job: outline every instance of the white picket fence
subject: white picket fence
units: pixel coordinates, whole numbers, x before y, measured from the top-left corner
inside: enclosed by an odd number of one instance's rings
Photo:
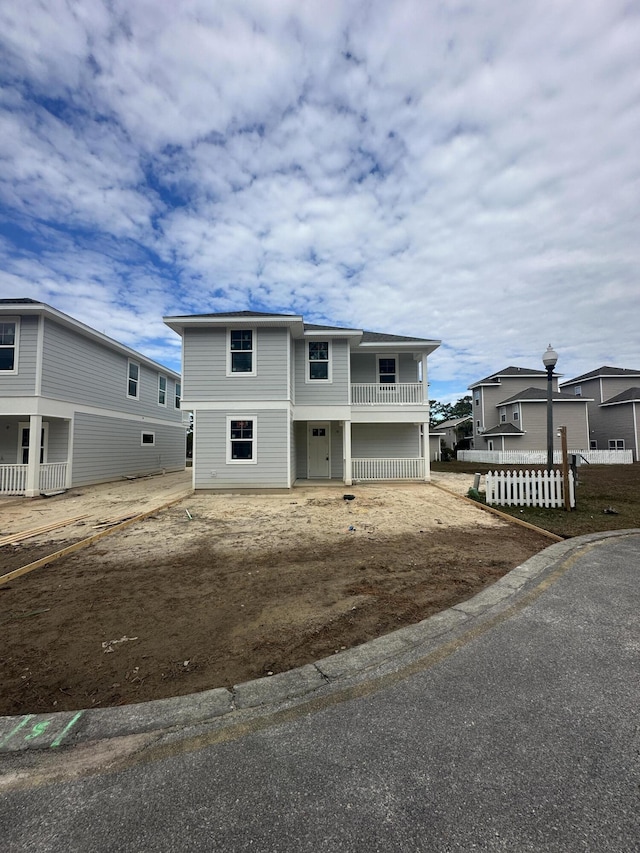
[[[475,462],[488,464],[527,465],[545,465],[547,461],[547,451],[504,451],[462,450],[457,453],[458,461]],[[633,464],[633,450],[569,450],[569,455],[574,454],[578,456],[580,460],[592,464]],[[554,464],[562,465],[562,454],[560,450],[555,450],[553,456]]]
[[[562,471],[497,471],[487,473],[485,478],[486,494],[486,503],[490,505],[506,505],[548,507],[546,508],[564,507],[564,487]],[[575,490],[573,473],[569,471],[569,500],[571,508],[575,507]]]
[[[419,458],[352,458],[352,479],[357,480],[388,480],[399,479],[424,480],[425,474],[425,459]]]

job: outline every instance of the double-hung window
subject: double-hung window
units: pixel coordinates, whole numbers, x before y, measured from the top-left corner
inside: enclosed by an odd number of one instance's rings
[[[396,356],[378,356],[378,376],[379,384],[395,384],[397,381],[397,360]]]
[[[230,329],[228,332],[228,349],[227,374],[235,376],[239,375],[252,376],[256,375],[255,329]]]
[[[128,363],[128,373],[127,396],[133,399],[139,399],[140,369],[139,364],[130,360]]]
[[[308,381],[325,381],[327,382],[331,380],[330,362],[330,342],[328,341],[310,341],[308,344]]]
[[[2,320],[0,323],[0,371],[5,372],[17,372],[17,360],[18,320]]]
[[[227,446],[227,463],[253,463],[257,462],[256,443],[256,417],[236,418],[229,416],[227,422],[228,441]]]
[[[625,443],[624,439],[609,439],[608,442],[609,450],[625,450]]]
[[[176,380],[175,387],[175,402],[174,404],[176,409],[180,409],[181,393],[181,382]]]
[[[501,423],[505,423],[507,418],[506,409],[505,407],[501,408],[499,413],[500,415],[500,421]]]
[[[167,386],[167,377],[159,374],[158,379],[158,405],[166,406]]]

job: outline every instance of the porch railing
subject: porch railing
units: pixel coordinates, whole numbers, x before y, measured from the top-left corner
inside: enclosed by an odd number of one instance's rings
[[[0,464],[0,495],[19,495],[24,494],[26,487],[27,465],[23,464]]]
[[[56,463],[44,463],[40,465],[39,484],[40,491],[45,492],[62,490],[66,488],[67,462],[58,462]]]
[[[0,495],[24,495],[27,485],[27,464],[0,464]],[[66,488],[67,462],[58,462],[56,463],[44,463],[39,466],[39,480],[38,487],[41,492],[58,491]]]
[[[351,404],[356,406],[365,405],[422,405],[426,403],[423,385],[419,383],[412,383],[379,384],[375,383],[351,383]]]
[[[425,460],[421,458],[352,458],[352,480],[391,480],[395,479],[424,480],[425,474]]]

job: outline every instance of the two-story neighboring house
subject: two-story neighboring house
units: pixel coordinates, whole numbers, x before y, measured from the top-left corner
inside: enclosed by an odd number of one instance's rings
[[[468,386],[472,392],[474,449],[505,451],[512,450],[542,450],[546,448],[547,375],[545,371],[510,366]],[[558,391],[558,376],[554,374],[552,381],[553,415],[555,428],[561,425],[567,426],[567,444],[573,449],[589,449],[589,422],[586,399]],[[560,449],[560,438],[554,428],[554,448]]]
[[[638,432],[640,424],[640,370],[604,366],[562,383],[562,390],[579,398],[588,399],[590,435],[589,449],[610,450],[633,450],[634,460],[638,462],[640,449]]]
[[[427,382],[427,357],[441,342],[332,326],[306,324],[299,315],[240,312],[168,317],[164,321],[183,338],[183,407],[194,414],[193,484],[195,489],[289,488],[298,480],[339,480],[348,485],[355,480],[388,479],[429,479],[429,416]]]
[[[185,428],[179,403],[181,392],[179,375],[46,304],[29,299],[1,299],[0,304],[0,494],[21,494],[31,496],[78,486],[162,471],[180,470],[185,467]]]

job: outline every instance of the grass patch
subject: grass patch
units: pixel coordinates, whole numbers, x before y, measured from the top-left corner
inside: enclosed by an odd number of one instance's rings
[[[582,465],[578,470],[578,484],[576,488],[576,508],[570,512],[560,509],[548,509],[532,507],[496,507],[502,511],[563,537],[571,537],[596,532],[635,528],[640,528],[640,462],[629,465]],[[490,470],[535,470],[535,466],[500,466],[452,461],[448,463],[432,463],[432,470],[465,473],[485,473]],[[605,511],[614,509],[615,514]]]

